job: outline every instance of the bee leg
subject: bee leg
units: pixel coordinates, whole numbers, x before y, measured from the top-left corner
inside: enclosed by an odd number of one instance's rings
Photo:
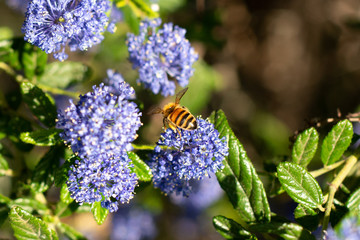
[[[181,140],[181,133],[178,127],[173,123],[166,118],[163,119],[164,125],[165,127],[166,125],[170,127],[171,129],[175,131],[176,130],[179,135],[179,136]],[[166,130],[166,127],[165,128]]]

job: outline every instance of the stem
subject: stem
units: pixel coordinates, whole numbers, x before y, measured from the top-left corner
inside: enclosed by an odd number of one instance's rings
[[[338,162],[328,166],[326,166],[320,169],[316,170],[310,172],[311,175],[315,178],[321,175],[333,170],[334,169],[335,169],[344,163],[347,160],[342,160]]]
[[[78,92],[72,92],[44,85],[40,83],[35,84],[40,88],[44,90],[53,94],[64,95],[75,98],[79,98],[77,97],[81,94]],[[9,75],[13,77],[18,83],[27,82],[32,82],[30,81],[22,76],[22,75],[16,73],[13,68],[10,67],[10,66],[3,62],[0,62],[0,69],[1,69]]]
[[[335,194],[337,190],[345,178],[349,173],[357,161],[357,157],[354,156],[354,155],[350,155],[345,161],[346,161],[344,166],[340,171],[333,181],[330,184],[329,191],[329,195],[324,216],[322,229],[324,233],[327,228],[329,222],[331,210],[333,203]]]
[[[132,146],[134,149],[135,150],[154,150],[155,146],[156,145],[142,145],[132,144]]]

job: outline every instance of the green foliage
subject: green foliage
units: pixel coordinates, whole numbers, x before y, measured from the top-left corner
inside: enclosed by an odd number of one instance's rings
[[[346,207],[348,208],[349,212],[352,212],[354,214],[360,214],[360,188],[353,192],[349,198],[346,203]]]
[[[51,96],[43,92],[40,88],[33,84],[29,82],[24,82],[20,84],[24,102],[28,105],[30,109],[37,118],[44,124],[49,127],[55,126],[55,121],[57,114],[55,103]]]
[[[69,239],[74,240],[86,240],[86,238],[79,232],[74,229],[74,228],[67,224],[60,222],[58,225],[59,228],[61,232],[63,232]]]
[[[20,138],[23,142],[39,146],[52,146],[59,142],[60,142],[61,138],[59,136],[59,132],[60,134],[61,130],[53,128],[49,128],[51,129],[42,129],[32,132],[23,132],[20,134]]]
[[[278,178],[284,189],[288,194],[294,201],[304,205],[311,208],[316,208],[321,207],[323,199],[322,191],[317,181],[313,178],[311,174],[306,171],[306,169],[301,166],[294,163],[284,162],[280,163],[277,169]]]
[[[305,228],[312,231],[316,230],[316,229],[318,226],[320,219],[318,212],[311,208],[305,206],[301,204],[299,204],[294,211],[294,216],[296,221]]]
[[[226,239],[237,239],[252,240],[256,240],[257,238],[249,232],[245,230],[242,226],[233,220],[225,217],[223,216],[215,216],[213,219],[213,224],[216,230]]]
[[[6,160],[2,155],[1,153],[0,156],[0,176],[4,176],[6,172],[7,169],[8,171],[9,167],[8,162]]]
[[[302,166],[305,167],[308,165],[313,158],[316,152],[318,144],[319,138],[318,132],[317,132],[315,128],[310,128],[298,135],[298,136],[292,150],[292,158],[293,162]]]
[[[54,240],[58,239],[57,235],[54,230],[50,228],[48,224],[42,220],[36,217],[19,207],[13,207],[11,210],[9,215],[10,219],[11,226],[14,232],[15,237],[19,240],[28,240],[35,239],[33,240],[43,239]]]
[[[65,61],[67,62],[54,62],[50,64],[46,65],[45,69],[43,74],[39,77],[38,82],[51,87],[64,89],[65,88],[72,84],[81,82],[87,78],[90,74],[90,68],[85,65],[81,63],[77,62]]]
[[[131,160],[133,165],[135,166],[131,167],[132,171],[136,174],[140,181],[148,182],[151,181],[152,177],[151,169],[150,169],[148,165],[143,162],[138,155],[133,152],[128,152],[128,155]]]
[[[95,220],[99,225],[103,224],[103,223],[106,219],[107,215],[109,214],[109,210],[104,208],[101,206],[101,202],[96,202],[91,205],[91,211],[93,214]]]
[[[347,120],[342,120],[335,125],[325,138],[322,145],[321,154],[321,159],[324,165],[330,165],[334,163],[340,159],[342,155],[349,146],[353,135],[353,128],[351,123]]]
[[[270,221],[270,210],[265,191],[263,185],[245,151],[243,147],[232,131],[226,119],[225,114],[221,111],[217,111],[211,115],[210,120],[214,123],[215,127],[219,132],[221,137],[225,137],[229,148],[229,155],[224,161],[224,169],[216,173],[220,185],[226,193],[235,209],[239,212],[240,216],[244,221],[249,223],[254,222]]]

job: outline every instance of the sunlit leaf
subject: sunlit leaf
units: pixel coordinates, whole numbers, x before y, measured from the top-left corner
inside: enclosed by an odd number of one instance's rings
[[[316,152],[318,144],[319,139],[319,135],[316,130],[315,128],[310,128],[299,134],[296,140],[292,150],[292,158],[293,162],[302,166],[305,167],[308,165],[313,158]]]

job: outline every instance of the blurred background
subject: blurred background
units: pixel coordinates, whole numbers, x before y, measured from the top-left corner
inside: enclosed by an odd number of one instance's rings
[[[195,72],[189,84],[189,90],[182,100],[182,104],[188,107],[194,115],[208,117],[213,110],[223,109],[231,126],[259,172],[290,153],[291,138],[297,130],[305,129],[312,118],[323,119],[336,116],[338,108],[343,115],[358,111],[360,96],[360,2],[355,0],[312,1],[308,0],[299,1],[227,0],[218,1],[212,0],[161,0],[148,2],[159,7],[163,22],[172,22],[187,30],[187,37],[201,57],[195,65]],[[221,214],[237,220],[236,214],[216,182],[216,176],[194,186],[194,195],[188,199],[165,196],[150,186],[140,186],[133,202],[108,218],[105,224],[97,226],[91,215],[82,213],[65,220],[91,239],[221,239],[212,226],[212,215]],[[106,76],[106,68],[117,69],[136,90],[138,100],[142,108],[144,126],[140,129],[138,143],[153,144],[157,141],[162,127],[162,116],[150,116],[146,114],[152,107],[161,106],[174,99],[154,95],[136,84],[137,72],[131,68],[125,43],[126,32],[136,30],[137,20],[127,8],[117,14],[119,20],[115,34],[106,33],[104,42],[86,52],[71,53],[68,61],[81,61],[90,68],[84,83],[74,85],[72,89],[84,93]],[[24,1],[0,0],[0,38],[22,37],[21,28],[24,18]],[[288,197],[281,195],[270,200],[272,212],[293,219],[290,214],[295,206]],[[271,181],[264,177],[265,187],[271,192]],[[133,222],[138,222],[136,229],[132,230]],[[63,108],[67,101],[60,97]],[[309,168],[316,168],[316,160]]]

